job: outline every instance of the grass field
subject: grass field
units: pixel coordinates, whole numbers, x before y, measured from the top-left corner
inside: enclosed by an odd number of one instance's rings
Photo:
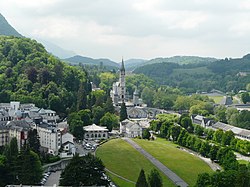
[[[222,102],[223,96],[209,96],[209,98],[213,99],[216,104],[220,104],[221,100]]]
[[[250,162],[249,162],[245,160],[239,160],[237,161],[241,164],[246,164],[247,166]]]
[[[192,186],[195,184],[198,174],[201,173],[206,172],[210,173],[214,172],[211,169],[205,162],[198,158],[186,152],[180,150],[180,149],[176,148],[177,145],[163,139],[157,138],[158,139],[154,141],[150,141],[139,139],[134,139],[135,143],[136,142],[144,149],[148,152],[165,165],[179,176],[190,185]]]
[[[99,158],[101,158],[106,168],[119,175],[132,181],[136,182],[139,175],[141,169],[143,168],[147,177],[151,169],[155,168],[155,166],[142,155],[131,146],[123,140],[119,139],[115,139],[109,141],[98,148],[96,154]],[[107,173],[116,184],[122,187],[132,187],[136,186],[132,183],[127,182],[107,172]],[[163,186],[172,187],[174,187],[174,184],[166,177],[160,172],[161,175],[163,180]]]

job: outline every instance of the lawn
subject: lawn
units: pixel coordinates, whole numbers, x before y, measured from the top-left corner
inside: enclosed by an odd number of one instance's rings
[[[209,98],[213,99],[216,104],[220,104],[220,103],[222,100],[224,96],[209,96]]]
[[[239,164],[244,164],[248,165],[250,162],[249,162],[245,160],[238,160]]]
[[[96,154],[99,158],[101,158],[106,168],[119,175],[132,181],[136,182],[139,175],[141,169],[143,168],[146,174],[146,176],[148,175],[151,169],[155,168],[155,166],[142,155],[126,142],[123,140],[119,139],[115,139],[109,141],[98,148]],[[136,186],[132,183],[130,183],[123,180],[107,172],[107,173],[116,184],[122,187],[129,187]],[[165,176],[160,172],[161,175],[163,180],[163,186],[172,187],[174,187],[174,184]]]
[[[174,172],[190,185],[193,186],[195,183],[197,179],[198,174],[201,173],[206,172],[211,173],[213,172],[211,168],[203,161],[195,156],[192,155],[188,153],[177,148],[176,147],[177,145],[164,139],[156,138],[158,139],[154,141],[150,141],[139,139],[135,139],[133,140],[137,143],[144,149],[152,155],[170,169]]]

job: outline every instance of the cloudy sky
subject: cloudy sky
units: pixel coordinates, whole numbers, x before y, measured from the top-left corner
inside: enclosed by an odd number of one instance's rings
[[[165,57],[177,55],[191,55],[208,56],[220,58],[231,57],[240,57],[250,52],[250,0],[0,0],[0,11],[14,28],[22,34],[28,37],[38,39],[38,38],[53,42],[63,48],[74,51],[78,54],[95,58],[106,57],[116,61],[120,61],[122,56],[126,59],[133,58],[138,58],[151,59],[157,57]]]

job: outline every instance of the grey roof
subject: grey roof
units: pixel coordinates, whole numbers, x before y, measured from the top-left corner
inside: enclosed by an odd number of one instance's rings
[[[216,122],[218,123],[212,124],[212,127],[218,129],[222,129],[223,131],[227,131],[231,130],[234,134],[240,136],[250,138],[250,130],[244,129],[230,125],[220,122]]]

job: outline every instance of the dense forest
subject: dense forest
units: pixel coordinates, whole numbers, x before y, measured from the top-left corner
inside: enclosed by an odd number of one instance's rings
[[[86,72],[79,68],[67,65],[48,53],[42,45],[33,40],[25,38],[19,38],[8,36],[1,36],[0,39],[0,102],[9,102],[12,100],[16,100],[22,103],[34,103],[37,107],[50,108],[56,111],[60,114],[65,114],[65,111],[75,110],[77,106],[77,102],[80,102],[77,96],[79,91],[84,92],[86,96],[91,89],[90,87]]]
[[[171,86],[176,87],[187,93],[192,93],[198,91],[209,91],[213,89],[217,89],[226,92],[237,92],[240,90],[245,89],[246,85],[250,82],[250,55],[247,55],[242,58],[236,59],[227,59],[210,62],[205,63],[205,62],[200,63],[182,64],[167,62],[145,65],[134,70],[134,73],[141,73],[148,76],[157,82],[158,84]],[[240,72],[245,72],[241,75]]]

